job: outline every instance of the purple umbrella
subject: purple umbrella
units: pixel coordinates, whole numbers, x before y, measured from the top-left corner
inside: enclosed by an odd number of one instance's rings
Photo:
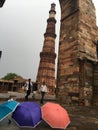
[[[12,117],[15,121],[20,127],[33,127],[33,128],[37,126],[41,121],[42,119],[41,112],[41,108],[37,103],[33,102],[24,102],[19,105],[18,106],[14,112],[13,111]]]

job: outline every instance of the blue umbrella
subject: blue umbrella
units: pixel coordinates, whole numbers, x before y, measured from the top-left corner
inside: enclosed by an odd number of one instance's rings
[[[18,106],[14,112],[13,111],[12,118],[14,119],[18,126],[23,127],[33,127],[33,128],[37,126],[41,121],[42,120],[41,111],[41,107],[35,102],[24,102],[19,105]]]
[[[0,105],[0,122],[2,120],[14,111],[19,104],[18,102],[13,100],[10,100],[5,102],[1,104]]]

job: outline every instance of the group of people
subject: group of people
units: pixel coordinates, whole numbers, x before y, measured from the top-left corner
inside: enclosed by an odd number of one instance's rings
[[[27,80],[25,87],[26,85],[26,93],[25,100],[28,100],[28,96],[31,94],[31,90],[32,88],[33,92],[32,98],[35,99],[36,92],[39,90],[37,89],[39,89],[41,94],[41,98],[40,103],[43,104],[45,94],[47,91],[47,87],[45,83],[45,81],[43,81],[40,87],[40,88],[38,88],[38,84],[36,80],[36,82],[32,84],[31,80],[29,77],[28,82]]]

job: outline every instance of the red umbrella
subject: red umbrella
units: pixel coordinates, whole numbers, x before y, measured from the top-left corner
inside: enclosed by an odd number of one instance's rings
[[[47,102],[49,103],[47,103],[41,107],[42,115],[42,119],[48,123],[52,128],[57,128],[64,129],[69,125],[70,121],[70,119],[66,110],[61,106],[59,104],[53,103]]]

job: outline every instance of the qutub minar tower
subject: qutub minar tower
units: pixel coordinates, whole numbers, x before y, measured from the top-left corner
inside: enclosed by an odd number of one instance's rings
[[[44,80],[46,84],[49,90],[49,91],[53,91],[53,90],[55,86],[55,60],[56,56],[55,49],[55,40],[56,36],[55,31],[55,26],[56,22],[55,17],[56,12],[55,9],[55,5],[53,2],[51,5],[51,8],[49,12],[49,18],[47,20],[47,26],[46,31],[44,35],[44,43],[43,48],[41,53],[40,51],[40,61],[38,70],[37,79],[35,79],[39,82],[37,83],[42,83]]]

